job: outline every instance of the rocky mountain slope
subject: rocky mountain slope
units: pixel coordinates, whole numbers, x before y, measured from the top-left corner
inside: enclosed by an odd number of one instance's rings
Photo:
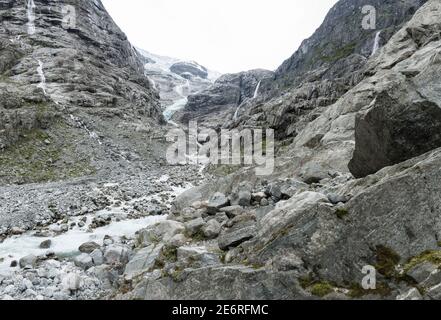
[[[439,113],[441,102],[438,92],[440,84],[441,4],[440,0],[431,0],[421,7],[364,66],[364,78],[309,122],[302,126],[291,144],[280,147],[277,160],[278,165],[272,177],[256,177],[251,169],[243,168],[232,174],[185,192],[174,203],[174,214],[165,222],[140,231],[136,256],[140,259],[155,260],[157,265],[131,266],[125,271],[138,276],[131,278],[132,290],[119,298],[154,299],[178,299],[182,297],[203,299],[440,299],[440,232],[439,215],[440,191],[437,183],[439,179],[440,143]],[[376,269],[376,289],[369,290],[362,287],[365,266]]]

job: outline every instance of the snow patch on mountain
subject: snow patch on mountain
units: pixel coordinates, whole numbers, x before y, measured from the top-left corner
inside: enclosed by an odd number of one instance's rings
[[[185,61],[175,58],[165,56],[157,55],[141,49],[137,49],[146,60],[145,67],[145,72],[153,87],[159,92],[163,109],[163,115],[168,122],[173,123],[172,119],[174,114],[185,107],[189,95],[203,91],[212,85],[215,80],[219,78],[221,74],[217,72],[209,70],[194,61]]]

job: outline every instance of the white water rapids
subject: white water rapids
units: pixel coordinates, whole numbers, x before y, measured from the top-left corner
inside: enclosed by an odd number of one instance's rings
[[[34,231],[30,231],[20,235],[10,237],[0,244],[0,275],[7,275],[19,269],[19,267],[11,268],[10,266],[11,262],[31,254],[37,256],[46,254],[48,251],[53,252],[60,257],[70,257],[79,254],[79,246],[85,242],[94,241],[102,246],[105,235],[113,237],[133,237],[136,232],[149,226],[161,221],[166,220],[167,215],[151,216],[135,219],[128,219],[126,209],[131,207],[135,203],[142,200],[153,201],[161,201],[160,193],[134,199],[112,207],[82,216],[74,217],[68,223],[76,222],[77,224],[73,229],[59,235],[50,237],[38,237],[34,236]],[[87,232],[94,217],[98,216],[111,216],[118,219],[113,219],[109,225],[95,229],[91,232]],[[171,186],[171,190],[162,192],[170,197],[177,196],[193,186],[189,184],[182,187]],[[40,249],[39,244],[46,240],[51,240],[52,242],[50,249]],[[170,176],[164,175],[155,180],[158,183],[165,183],[170,180]],[[87,222],[82,228],[77,225],[84,217],[87,217]],[[60,226],[55,222],[53,225],[49,226],[50,231]]]

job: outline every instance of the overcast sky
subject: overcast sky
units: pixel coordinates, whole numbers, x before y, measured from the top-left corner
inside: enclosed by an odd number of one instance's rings
[[[338,0],[123,0],[101,0],[115,21],[128,36],[133,45],[154,53],[189,60],[194,60],[210,69],[224,73],[244,71],[256,68],[263,68],[274,70],[298,48],[302,40],[310,36],[320,25],[329,10]]]

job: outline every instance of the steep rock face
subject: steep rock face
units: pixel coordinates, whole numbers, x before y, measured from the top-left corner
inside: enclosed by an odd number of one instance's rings
[[[227,117],[231,118],[237,116],[238,107],[250,99],[256,98],[259,93],[261,81],[274,75],[271,71],[263,70],[250,70],[252,71],[243,72],[236,74],[229,74],[221,76],[211,87],[201,92],[188,97],[188,101],[180,121],[185,122],[195,119],[209,123],[211,119],[218,122],[218,119]]]
[[[299,81],[298,77],[307,72],[326,66],[332,65],[339,60],[346,58],[353,54],[358,54],[368,58],[373,52],[376,32],[381,31],[380,46],[384,45],[399,28],[401,24],[409,19],[426,0],[401,1],[403,2],[376,0],[372,1],[362,0],[341,0],[330,11],[322,24],[312,37],[304,41],[297,52],[287,60],[277,69],[275,79],[284,82]],[[367,14],[362,11],[363,6],[370,6],[376,9],[376,29],[364,30],[362,25],[363,17]],[[339,78],[347,73],[347,68],[329,68],[322,77],[322,79],[334,79]]]
[[[152,88],[144,74],[143,61],[108,14],[100,1],[89,1],[79,0],[63,2],[47,0],[23,1],[0,0],[0,58],[2,62],[0,66],[0,115],[2,120],[0,126],[0,148],[5,151],[0,153],[2,181],[15,182],[33,181],[31,169],[36,172],[48,171],[47,176],[37,178],[44,180],[67,176],[59,173],[67,170],[68,166],[78,167],[67,175],[89,173],[94,170],[76,170],[82,167],[90,167],[89,162],[92,152],[97,160],[112,157],[120,153],[122,148],[129,149],[130,144],[120,142],[124,137],[133,133],[137,127],[147,128],[163,121],[157,94]],[[82,136],[87,144],[93,145],[80,150],[75,140]],[[23,158],[20,149],[27,150],[27,159]],[[31,153],[32,145],[36,151]],[[57,170],[49,170],[58,166]]]
[[[240,119],[239,124],[245,126],[264,126],[268,125],[275,129],[280,139],[295,136],[302,130],[305,124],[313,120],[328,106],[333,104],[344,94],[362,80],[365,76],[364,67],[368,59],[378,47],[382,47],[391,37],[415,12],[426,0],[415,0],[398,2],[394,1],[341,0],[331,9],[324,22],[311,38],[304,41],[297,52],[277,69],[274,78],[262,83],[262,100],[247,108],[248,112]],[[363,30],[362,23],[364,15],[361,9],[365,6],[373,6],[376,10],[376,24],[375,29]],[[231,123],[232,128],[238,123]]]

